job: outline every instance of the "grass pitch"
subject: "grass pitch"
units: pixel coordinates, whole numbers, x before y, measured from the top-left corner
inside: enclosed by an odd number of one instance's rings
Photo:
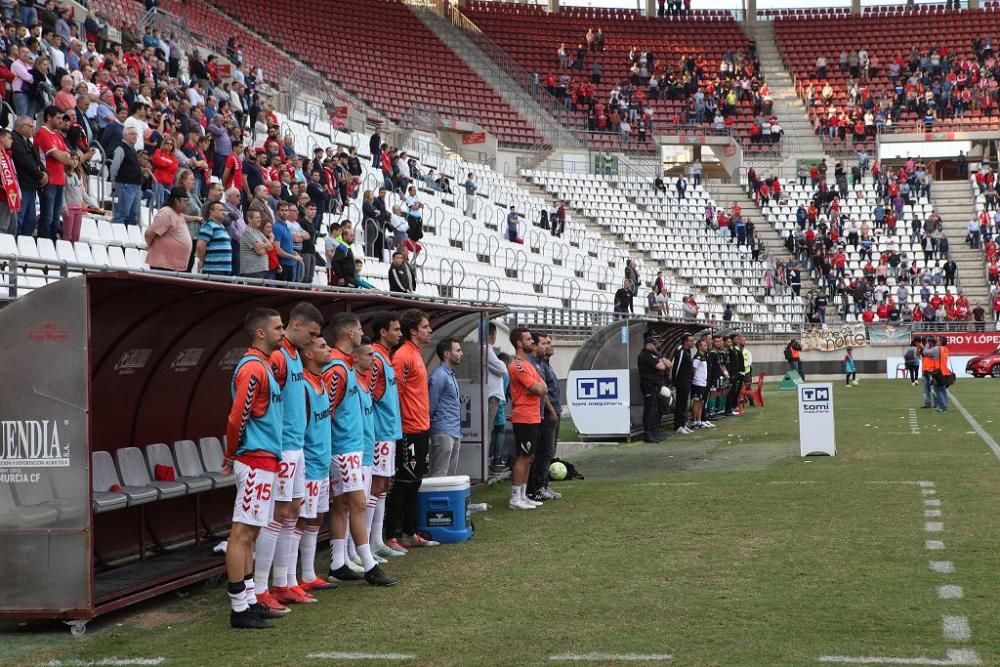
[[[76,640],[57,624],[0,625],[0,664],[31,665],[59,661],[164,657],[163,665],[279,665],[346,664],[343,660],[306,657],[326,652],[414,655],[405,665],[557,665],[556,654],[672,654],[671,665],[755,666],[814,665],[826,655],[944,658],[946,649],[974,649],[984,665],[1000,665],[998,511],[1000,504],[1000,463],[957,410],[944,414],[917,409],[919,434],[912,433],[908,411],[921,405],[918,387],[882,380],[847,389],[835,383],[837,458],[798,458],[795,392],[767,391],[767,407],[719,423],[717,429],[649,444],[597,447],[569,458],[588,479],[557,485],[564,497],[530,513],[507,510],[508,485],[476,491],[474,500],[491,504],[489,513],[475,515],[476,535],[470,543],[415,552],[386,566],[402,583],[386,590],[355,584],[319,594],[320,604],[297,608],[273,630],[249,634],[228,629],[228,602],[223,585],[206,585],[93,621],[86,636]],[[1000,439],[997,384],[989,380],[962,380],[953,392],[988,432]],[[942,616],[965,616],[971,629],[970,641],[947,641],[942,635]],[[938,599],[937,585],[962,586],[962,599]],[[933,572],[929,560],[951,561],[953,574]],[[943,522],[942,533],[925,533],[925,521]],[[924,495],[918,480],[934,481],[936,494]],[[927,551],[926,539],[943,540],[945,550]],[[941,499],[940,508],[925,507],[924,499]],[[941,517],[926,518],[926,509],[940,509]]]

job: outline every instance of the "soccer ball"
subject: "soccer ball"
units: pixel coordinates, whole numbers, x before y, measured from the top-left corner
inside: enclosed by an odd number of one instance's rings
[[[549,475],[550,479],[557,481],[564,480],[567,474],[567,467],[561,462],[557,461],[550,464]]]

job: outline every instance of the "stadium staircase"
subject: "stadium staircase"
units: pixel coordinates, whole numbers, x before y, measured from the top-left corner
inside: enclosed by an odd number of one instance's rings
[[[783,156],[787,163],[800,159],[819,159],[824,157],[824,150],[802,103],[796,93],[794,81],[784,67],[775,39],[773,21],[758,21],[746,24],[747,32],[755,42],[762,69],[773,98],[773,109],[784,132],[781,143]]]
[[[712,180],[706,180],[703,185],[712,196],[719,207],[728,210],[736,203],[740,206],[746,219],[752,221],[765,247],[765,251],[777,262],[798,261],[788,251],[784,244],[784,239],[768,218],[754,202],[741,185]],[[816,286],[807,271],[800,271],[801,284],[800,295],[806,294]],[[828,309],[827,324],[836,324],[840,322],[840,315],[832,309]]]
[[[431,7],[424,3],[410,1],[405,4],[414,15],[468,66],[498,92],[512,108],[518,111],[544,138],[546,146],[533,147],[542,155],[548,154],[542,148],[581,148],[581,144],[545,106],[528,91],[516,77],[527,84],[529,75],[457,10],[453,10],[451,15],[462,27],[455,25],[452,19],[437,13],[437,7]],[[557,108],[557,101],[542,90],[539,95],[546,95],[551,101],[550,108]],[[483,50],[488,48],[490,55]],[[470,35],[475,35],[475,42]]]
[[[989,312],[990,292],[984,268],[983,253],[981,249],[970,249],[965,241],[968,222],[977,216],[969,183],[963,180],[955,181],[935,181],[932,186],[931,198],[936,212],[940,215],[944,232],[949,242],[949,253],[958,264],[956,285],[965,293],[973,307],[977,304],[982,304]]]

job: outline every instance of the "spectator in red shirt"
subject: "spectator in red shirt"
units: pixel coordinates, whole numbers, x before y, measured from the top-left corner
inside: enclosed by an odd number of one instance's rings
[[[888,320],[889,314],[890,309],[888,304],[884,303],[879,305],[877,309],[877,314],[880,321],[884,321]],[[868,322],[867,318],[865,321]]]
[[[862,314],[862,318],[864,323],[869,324],[875,321],[875,315],[869,307]]]
[[[70,162],[71,158],[61,132],[70,119],[68,115],[56,106],[50,105],[43,111],[44,124],[35,135],[34,146],[45,159],[45,166],[49,179],[47,185],[38,192],[41,207],[38,226],[38,236],[56,240],[56,235],[60,232],[63,203],[63,195],[66,183],[65,168]]]
[[[152,167],[154,179],[154,207],[161,207],[164,199],[164,194],[172,188],[179,165],[178,159],[174,156],[175,140],[170,136],[163,139],[159,148],[152,155]]]

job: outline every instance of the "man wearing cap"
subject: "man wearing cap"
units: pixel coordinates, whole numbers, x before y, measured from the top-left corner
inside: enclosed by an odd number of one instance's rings
[[[660,394],[664,381],[664,373],[670,368],[671,362],[660,355],[657,349],[655,336],[645,336],[643,350],[639,353],[637,362],[640,382],[640,389],[643,395],[643,418],[644,440],[651,443],[656,443],[662,440],[660,409]]]
[[[144,233],[144,237],[147,244],[147,263],[151,269],[170,271],[186,271],[191,254],[192,240],[184,214],[189,202],[189,194],[183,186],[176,186],[171,189],[165,205],[156,214]]]

